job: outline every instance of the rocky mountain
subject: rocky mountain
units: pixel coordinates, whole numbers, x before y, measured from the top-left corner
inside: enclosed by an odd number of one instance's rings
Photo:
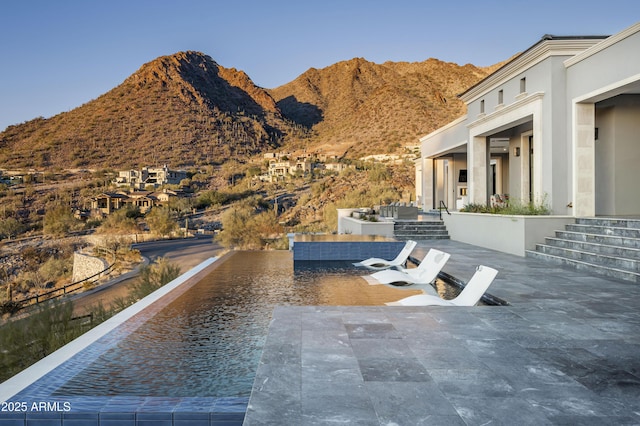
[[[7,128],[0,136],[0,163],[5,167],[92,167],[122,168],[165,163],[177,166],[223,163],[228,159],[251,155],[278,148],[312,150],[354,157],[372,153],[401,152],[404,146],[417,144],[418,138],[462,114],[464,106],[456,95],[486,76],[490,70],[469,65],[461,66],[432,59],[419,63],[392,63],[377,64],[358,58],[338,63],[323,69],[311,69],[286,85],[270,90],[257,87],[244,72],[221,66],[205,54],[188,51],[158,58],[144,65],[120,85],[101,96],[71,111],[46,119],[41,118]]]
[[[418,63],[394,62],[376,64],[360,58],[341,62],[320,70],[310,69],[292,82],[270,91],[284,115],[292,120],[312,128],[315,135],[313,142],[316,148],[338,154],[347,152],[351,157],[365,154],[394,152],[408,145],[417,145],[419,138],[463,114],[465,105],[456,96],[487,75],[491,69],[468,65],[462,66],[433,59]]]
[[[273,98],[263,89],[256,86],[244,72],[220,66],[208,56],[197,52],[183,52],[161,57],[144,65],[120,85],[103,95],[71,111],[59,114],[49,119],[38,119],[7,128],[0,136],[0,162],[7,167],[46,167],[50,166],[71,167],[130,167],[153,164],[189,165],[221,162],[233,156],[248,155],[279,146],[285,135],[295,133],[295,126],[282,116]]]

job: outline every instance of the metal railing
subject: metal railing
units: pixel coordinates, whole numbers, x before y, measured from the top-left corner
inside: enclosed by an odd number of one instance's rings
[[[15,301],[15,303],[20,304],[20,310],[34,304],[32,301],[35,301],[35,305],[42,302],[64,296],[67,294],[78,290],[88,282],[98,277],[111,271],[115,266],[115,262],[103,270],[82,280],[61,287],[20,300]]]
[[[442,222],[442,209],[444,209],[447,213],[447,214],[451,215],[451,213],[449,212],[447,207],[444,201],[440,200],[438,209],[439,211],[439,217]]]

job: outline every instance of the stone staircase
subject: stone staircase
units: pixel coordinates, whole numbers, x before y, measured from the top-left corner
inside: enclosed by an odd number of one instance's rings
[[[448,231],[442,221],[435,219],[433,220],[395,220],[394,225],[394,236],[396,239],[404,241],[409,240],[447,239],[449,239]]]
[[[555,232],[555,237],[549,237],[545,239],[545,244],[536,244],[536,251],[530,250],[526,252],[526,256],[560,264],[572,266],[578,269],[633,282],[640,283],[640,220],[616,218],[611,219],[601,218],[577,218],[575,224],[566,225],[565,230]]]

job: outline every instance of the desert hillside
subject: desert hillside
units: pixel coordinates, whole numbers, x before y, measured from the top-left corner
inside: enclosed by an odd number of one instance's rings
[[[416,145],[419,137],[432,131],[463,114],[465,106],[456,96],[488,74],[488,70],[470,65],[461,66],[433,59],[418,63],[392,62],[377,64],[357,58],[322,69],[310,69],[292,82],[270,91],[284,116],[313,130],[313,148],[340,154],[346,152],[348,156],[355,157],[365,154],[394,152],[401,151],[404,146]]]
[[[210,57],[202,53],[189,51],[158,58],[144,65],[121,84],[98,98],[74,109],[47,119],[40,118],[9,127],[0,134],[0,163],[6,168],[109,168],[118,169],[148,165],[171,164],[173,168],[223,163],[232,158],[238,160],[278,148],[330,153],[356,158],[364,154],[403,152],[405,146],[415,145],[419,137],[460,116],[465,108],[456,95],[486,76],[490,70],[469,65],[462,66],[433,59],[418,63],[390,62],[376,64],[360,58],[337,63],[322,69],[310,69],[289,84],[270,90],[256,86],[245,72],[219,65]]]

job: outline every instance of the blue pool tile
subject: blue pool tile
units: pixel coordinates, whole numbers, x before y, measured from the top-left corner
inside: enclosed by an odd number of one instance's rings
[[[94,419],[65,419],[67,418],[63,419],[63,426],[100,426],[100,423],[98,418]]]
[[[173,414],[170,412],[163,413],[157,412],[136,412],[136,424],[155,425],[164,425],[171,426],[173,422]]]
[[[245,413],[211,413],[211,424],[215,426],[242,426],[244,421]]]
[[[33,420],[55,420],[62,421],[63,412],[45,411],[31,411],[26,413],[26,418],[29,423]]]
[[[188,412],[178,411],[174,412],[173,416],[174,422],[174,426],[210,426],[211,423],[210,418],[211,412],[210,414],[209,410],[206,412]]]
[[[300,261],[321,260],[325,261],[332,260],[358,261],[370,257],[393,258],[404,247],[405,243],[396,241],[354,241],[348,242],[332,241],[325,241],[321,242],[296,242],[293,249],[293,257],[294,261]]]
[[[136,424],[135,420],[123,420],[101,419],[99,425],[102,426],[136,426]]]
[[[99,417],[100,423],[99,421],[100,426],[135,426],[136,421],[135,418],[135,413],[131,412],[101,412]]]
[[[26,421],[23,417],[23,419],[7,419],[3,417],[0,417],[0,425],[5,426],[24,426],[26,425]]]
[[[0,412],[0,425],[5,426],[24,426],[26,423],[26,413],[20,412]]]
[[[172,412],[142,412],[140,411],[136,413],[136,421],[155,421],[161,423],[167,421],[171,422],[173,418]]]
[[[61,417],[59,418],[33,418],[31,419],[27,418],[26,422],[26,426],[62,426],[62,419]]]
[[[7,420],[12,419],[25,419],[26,417],[26,412],[17,412],[19,411],[12,412],[6,411],[4,412],[0,412],[0,419],[4,420],[7,419]]]
[[[70,412],[63,414],[63,426],[100,426],[99,413],[97,412]]]
[[[94,420],[99,421],[99,412],[68,412],[63,414],[63,419],[65,422],[65,425],[68,420]]]
[[[177,411],[173,413],[173,417],[174,421],[204,421],[208,422],[210,417],[210,411],[204,412],[177,412]]]
[[[211,424],[209,419],[207,416],[207,419],[202,420],[184,420],[174,419],[174,421],[173,426],[210,426]]]
[[[105,421],[112,421],[135,422],[135,412],[104,412],[104,411],[99,414],[101,424]]]

